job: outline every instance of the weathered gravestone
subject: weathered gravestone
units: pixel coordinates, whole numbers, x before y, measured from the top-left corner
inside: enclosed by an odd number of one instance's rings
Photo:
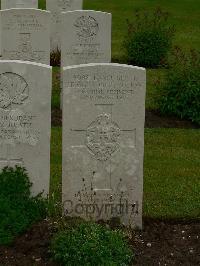
[[[122,222],[127,225],[142,227],[142,206],[143,184],[143,161],[144,139],[145,103],[146,77],[145,69],[131,66],[115,64],[89,64],[79,66],[65,67],[63,71],[63,173],[62,181],[63,199],[65,214],[72,216],[78,216],[86,218],[92,218],[95,220],[102,219],[106,220],[112,217],[120,217]]]
[[[46,9],[50,11],[51,11],[52,15],[51,28],[51,51],[56,51],[61,49],[61,12],[63,12],[75,10],[81,10],[83,5],[83,0],[46,0]]]
[[[1,9],[20,8],[38,8],[38,0],[1,0]]]
[[[108,13],[96,11],[74,11],[62,13],[62,21],[61,54],[61,65],[64,66],[83,64],[92,63],[109,63],[111,60],[111,39],[112,15]]]
[[[13,167],[16,165],[24,167],[27,169],[30,179],[33,184],[33,189],[32,191],[34,195],[44,191],[44,197],[49,193],[50,167],[50,143],[51,121],[51,81],[52,71],[50,66],[35,63],[19,61],[0,61],[0,170],[6,166]]]
[[[1,37],[2,41],[1,45],[2,53],[2,59],[9,60],[17,60],[32,61],[45,64],[50,64],[50,12],[40,10],[36,9],[9,9],[0,11],[1,19]]]

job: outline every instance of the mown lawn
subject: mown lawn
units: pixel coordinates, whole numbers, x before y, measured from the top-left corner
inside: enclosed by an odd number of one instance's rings
[[[200,199],[199,195],[200,189],[200,130],[196,130],[164,129],[147,129],[145,132],[145,149],[144,172],[144,215],[146,216],[162,218],[200,218]]]
[[[153,218],[170,219],[185,219],[200,218],[200,199],[199,195],[200,187],[200,131],[188,129],[183,130],[177,129],[145,129],[145,148],[144,171],[144,216]],[[60,199],[61,191],[61,128],[52,128],[51,171],[51,191],[56,199]]]
[[[199,49],[200,45],[200,0],[122,0],[84,0],[84,9],[93,10],[97,10],[104,11],[112,13],[113,17],[113,27],[112,50],[112,54],[113,60],[119,61],[123,59],[123,51],[121,48],[123,41],[124,36],[126,33],[126,19],[134,19],[134,10],[136,9],[151,10],[157,7],[160,7],[165,10],[169,12],[171,17],[169,23],[176,26],[176,33],[174,43],[174,45],[178,45],[182,47],[189,48],[194,48]],[[39,3],[40,8],[45,8],[45,0],[39,0],[40,4]]]

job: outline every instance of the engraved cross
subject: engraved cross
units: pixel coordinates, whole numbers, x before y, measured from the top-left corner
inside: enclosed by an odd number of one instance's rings
[[[136,144],[136,129],[120,129],[117,123],[113,122],[112,119],[113,108],[113,104],[96,104],[96,106],[104,109],[109,109],[109,111],[99,116],[95,121],[91,123],[87,129],[71,129],[71,131],[78,133],[86,133],[86,143],[85,145],[88,149],[96,158],[100,165],[100,168],[104,168],[107,161],[110,169],[109,172],[109,176],[104,175],[105,183],[105,189],[99,189],[96,187],[95,191],[111,191],[111,182],[112,176],[111,163],[111,159],[112,155],[118,150],[120,146],[119,141],[120,131],[126,134],[130,134],[130,133],[134,135],[134,147]],[[99,179],[94,177],[96,173],[94,171],[92,179],[98,180]],[[79,148],[81,146],[76,146]]]

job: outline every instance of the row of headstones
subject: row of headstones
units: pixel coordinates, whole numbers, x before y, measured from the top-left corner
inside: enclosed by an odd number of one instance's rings
[[[142,226],[142,196],[143,174],[144,124],[145,73],[144,69],[130,66],[104,63],[110,62],[111,54],[111,15],[107,13],[91,11],[75,11],[62,14],[62,46],[62,59],[62,66],[68,66],[63,68],[63,141],[62,145],[63,157],[62,192],[64,209],[67,214],[86,218],[103,219],[119,216],[126,225]],[[46,196],[49,191],[50,169],[51,96],[51,67],[30,62],[10,61],[2,60],[0,66],[0,167],[18,165],[25,166],[33,184],[33,195],[43,191]],[[49,64],[49,37],[50,13],[45,11],[29,9],[13,9],[1,11],[2,39],[3,48],[7,49],[12,57],[2,59],[19,59]],[[93,64],[74,66],[70,65],[93,62]],[[73,1],[59,1],[71,3]]]
[[[61,48],[61,66],[75,65],[87,63],[105,63],[111,61],[111,14],[97,11],[86,11],[80,10],[60,13],[59,9],[59,2],[54,0],[47,2],[47,6],[51,11],[51,12],[34,9],[8,9],[0,11],[1,41],[2,60],[23,60],[46,64],[50,65],[50,38],[51,40],[51,49],[55,52]],[[75,8],[81,8],[83,2],[78,0],[74,6],[70,6],[70,9]],[[8,8],[10,5],[8,0],[8,2]],[[63,7],[63,10],[68,9]],[[31,1],[34,3],[37,1]]]
[[[68,66],[63,69],[63,96],[62,157],[62,186],[63,204],[65,213],[71,216],[80,216],[84,218],[103,219],[107,219],[118,216],[127,225],[142,227],[143,164],[144,134],[145,104],[145,92],[146,78],[145,69],[132,66],[109,64],[91,64],[76,66]],[[50,170],[51,107],[52,67],[36,63],[19,61],[0,61],[0,169],[6,166],[13,167],[17,165],[25,167],[33,184],[33,195],[43,191],[45,197],[49,192]]]

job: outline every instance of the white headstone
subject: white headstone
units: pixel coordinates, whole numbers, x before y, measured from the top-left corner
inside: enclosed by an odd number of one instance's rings
[[[50,170],[50,149],[51,115],[51,99],[52,71],[50,66],[35,63],[19,61],[0,61],[0,170],[6,166],[13,167],[16,165],[26,168],[31,181],[33,185],[32,191],[33,195],[37,194],[43,191],[45,197],[49,192]]]
[[[2,54],[2,59],[9,60],[18,60],[31,61],[44,64],[50,64],[50,22],[51,18],[50,16],[50,12],[44,11],[37,9],[9,9],[0,11],[1,18],[1,22]]]
[[[83,5],[83,0],[46,0],[46,9],[50,11],[51,11],[52,15],[51,28],[51,49],[52,51],[56,51],[61,49],[61,12],[63,12],[75,10],[81,10]]]
[[[115,217],[120,217],[122,222],[133,227],[137,226],[142,227],[143,170],[144,134],[145,108],[146,74],[145,69],[126,65],[112,64],[90,64],[81,66],[64,67],[63,72],[63,155],[63,170],[62,181],[64,212],[70,216],[79,216],[85,218],[92,218],[96,220],[102,219],[106,220]]]
[[[63,67],[71,65],[85,64],[90,63],[109,63],[111,60],[111,38],[112,16],[110,13],[101,12],[97,11],[87,11],[75,11],[62,13],[62,28],[61,45],[61,64]]]
[[[38,0],[1,0],[1,9],[20,8],[38,8]]]

